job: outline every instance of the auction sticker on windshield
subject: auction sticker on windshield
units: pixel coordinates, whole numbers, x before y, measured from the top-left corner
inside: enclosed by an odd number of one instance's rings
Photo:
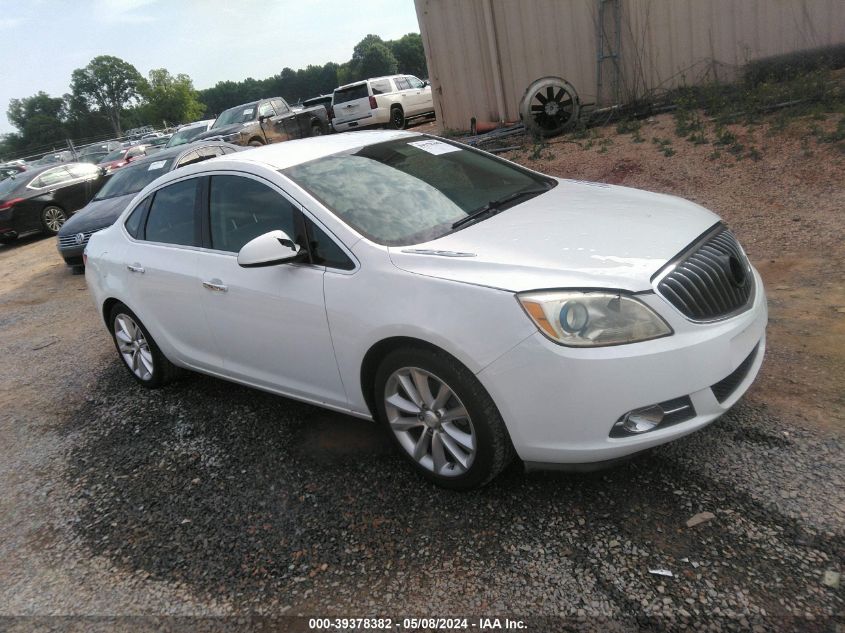
[[[150,164],[147,171],[151,171],[160,169],[164,166],[166,162],[165,160],[160,160],[162,161],[156,161]]]
[[[438,155],[452,152],[461,151],[461,148],[436,140],[425,140],[421,141],[409,142],[408,145],[414,146],[433,155]]]

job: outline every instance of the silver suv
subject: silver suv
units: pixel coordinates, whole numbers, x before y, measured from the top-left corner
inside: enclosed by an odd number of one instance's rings
[[[332,101],[333,116],[332,123],[335,130],[339,132],[355,129],[376,126],[387,126],[396,129],[403,129],[409,119],[435,114],[430,84],[413,76],[407,75],[394,75],[364,80],[339,87],[334,90]]]

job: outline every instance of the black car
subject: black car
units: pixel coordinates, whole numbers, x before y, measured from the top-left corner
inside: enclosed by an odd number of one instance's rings
[[[98,167],[87,163],[63,163],[65,164],[35,167],[0,182],[0,243],[7,243],[24,234],[39,231],[56,234],[69,217],[88,203],[104,183],[104,175]]]
[[[77,268],[84,265],[82,255],[89,238],[95,232],[111,226],[138,192],[162,174],[193,163],[238,151],[243,148],[219,141],[204,141],[162,150],[151,156],[139,158],[115,172],[90,203],[64,224],[58,234],[57,248],[67,265]]]

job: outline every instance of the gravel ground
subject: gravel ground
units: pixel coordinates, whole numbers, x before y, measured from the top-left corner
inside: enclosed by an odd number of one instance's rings
[[[762,148],[763,161],[705,163],[696,147],[675,142],[677,154],[660,164],[655,150],[616,136],[606,153],[561,142],[536,161],[524,153],[511,156],[552,173],[632,184],[691,197],[727,216],[772,288],[768,357],[758,383],[735,409],[705,430],[612,470],[589,475],[525,474],[517,463],[481,492],[451,493],[429,486],[408,470],[373,424],[194,374],[162,391],[144,391],[125,374],[79,276],[72,276],[59,262],[51,239],[29,239],[0,251],[0,545],[0,619],[0,630],[234,630],[279,621],[218,619],[213,617],[314,615],[517,616],[528,619],[530,630],[671,630],[842,631],[845,593],[835,582],[845,559],[845,459],[842,416],[842,275],[842,159],[822,148],[808,157],[788,131]],[[780,161],[799,161],[779,189],[772,184],[784,171]],[[765,220],[751,221],[744,214],[754,200]],[[714,517],[690,528],[686,521],[704,511]],[[154,619],[176,615],[213,619]]]

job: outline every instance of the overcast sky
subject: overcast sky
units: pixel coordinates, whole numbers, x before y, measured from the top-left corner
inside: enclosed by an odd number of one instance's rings
[[[10,99],[30,96],[41,90],[57,98],[68,92],[72,70],[85,66],[95,56],[107,54],[129,61],[145,76],[152,68],[165,68],[172,73],[188,73],[197,89],[207,88],[222,80],[262,79],[280,72],[285,67],[297,69],[309,64],[342,63],[351,57],[353,46],[370,32],[389,40],[419,30],[413,0],[194,0],[0,0],[0,133],[15,131],[4,116]]]

